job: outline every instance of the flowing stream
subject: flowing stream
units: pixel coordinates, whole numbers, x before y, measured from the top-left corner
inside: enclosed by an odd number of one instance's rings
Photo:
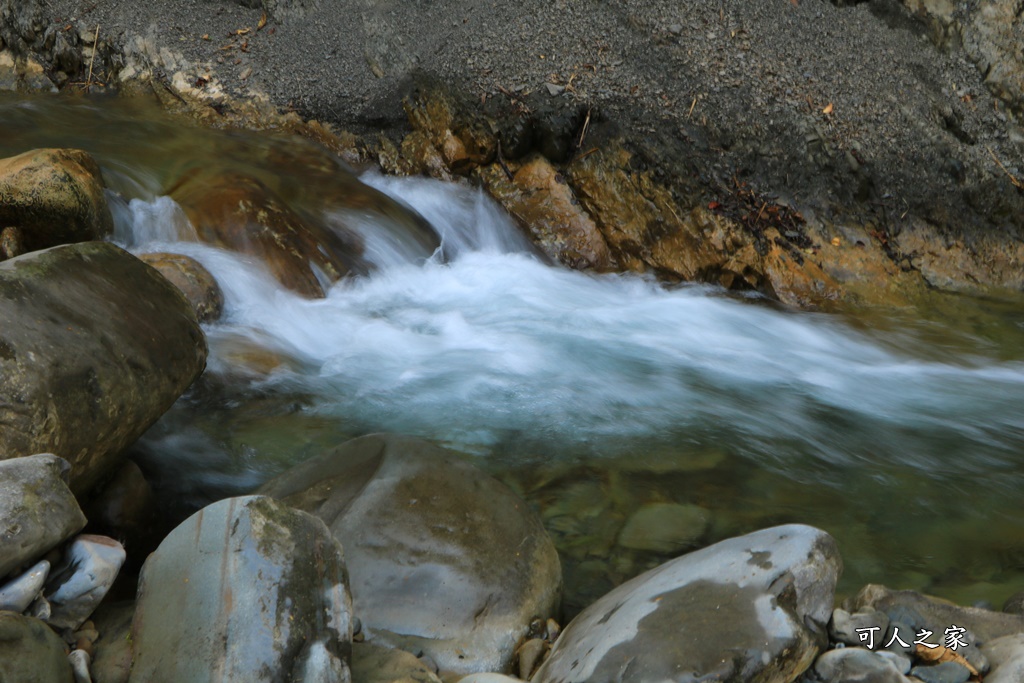
[[[699,545],[785,521],[814,524],[836,535],[847,567],[840,590],[851,593],[869,581],[928,591],[963,602],[1001,601],[1024,586],[1024,332],[1024,302],[935,297],[934,306],[909,313],[829,315],[789,311],[762,300],[695,285],[667,287],[640,276],[585,274],[553,266],[538,258],[501,209],[468,186],[363,173],[360,180],[413,207],[441,233],[447,259],[413,250],[402,237],[357,220],[374,273],[337,283],[323,300],[304,300],[282,289],[258,262],[196,242],[184,213],[162,192],[185,159],[263,175],[300,177],[311,145],[284,137],[203,130],[169,119],[140,103],[45,99],[0,99],[0,150],[5,156],[40,146],[76,146],[95,154],[114,193],[116,241],[135,252],[171,251],[194,256],[214,274],[226,294],[226,316],[205,329],[212,349],[207,374],[143,440],[136,455],[170,500],[190,509],[222,496],[245,492],[288,466],[350,436],[381,430],[421,436],[458,450],[517,489],[540,513],[563,555],[570,614],[618,582],[672,555],[623,547],[622,528],[636,511],[655,502],[701,507],[691,543]],[[329,220],[339,207],[314,207]]]

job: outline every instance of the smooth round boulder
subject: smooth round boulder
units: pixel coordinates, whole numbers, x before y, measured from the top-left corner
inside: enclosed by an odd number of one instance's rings
[[[147,560],[140,576],[138,600],[132,627],[134,658],[129,681],[151,683],[206,683],[215,681],[348,683],[348,664],[352,633],[352,614],[342,549],[321,520],[260,495],[221,500],[202,509],[174,529]]]
[[[730,539],[674,559],[621,585],[580,613],[563,631],[547,660],[531,680],[535,683],[637,683],[653,681],[758,681],[762,683],[788,683],[809,667],[826,643],[825,627],[830,615],[841,562],[835,541],[825,532],[803,525],[785,525]]]
[[[59,245],[102,239],[113,232],[113,219],[106,201],[100,167],[88,153],[75,149],[37,149],[12,157],[0,160],[0,228],[15,227],[20,229],[21,245],[24,250],[33,251]]]
[[[351,273],[364,274],[368,268],[361,258],[362,244],[353,234],[333,231],[323,224],[298,214],[259,179],[235,172],[214,173],[195,170],[183,176],[168,192],[186,213],[201,241],[258,258],[284,287],[309,298],[322,298],[328,285]]]
[[[89,490],[117,466],[125,449],[162,415],[204,369],[207,351],[205,338],[189,304],[172,284],[128,252],[106,242],[88,242],[32,252],[0,264],[0,351],[0,459],[52,451],[71,463],[70,487],[77,495]]]
[[[70,468],[68,461],[51,454],[38,454],[29,456],[0,461],[0,523],[6,531],[0,534],[0,579],[13,570],[38,558],[82,529],[88,521],[68,487]],[[0,422],[0,434],[4,428]],[[0,329],[0,340],[4,333]]]
[[[443,672],[467,673],[508,670],[518,641],[528,632],[530,621],[554,616],[560,596],[561,571],[557,552],[535,513],[506,486],[449,452],[425,442],[392,435],[369,435],[345,443],[332,451],[298,465],[265,485],[260,492],[321,517],[346,548],[354,605],[368,641],[428,655]]]
[[[139,255],[139,259],[154,268],[179,289],[192,306],[199,322],[204,323],[214,322],[220,318],[223,312],[224,300],[222,290],[213,276],[203,265],[194,259],[185,255],[169,253],[149,253]]]
[[[55,632],[40,620],[11,612],[0,612],[0,682],[73,683],[72,668],[65,651],[65,645]]]

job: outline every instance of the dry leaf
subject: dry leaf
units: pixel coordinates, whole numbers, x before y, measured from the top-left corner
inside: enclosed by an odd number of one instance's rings
[[[841,245],[841,239],[838,237],[833,237],[831,241],[832,245],[837,247]]]
[[[202,40],[207,41],[211,40],[209,34],[205,34],[202,36]]]
[[[245,35],[251,32],[251,28],[246,27],[248,28],[240,29],[236,30],[234,33],[239,36]]]
[[[961,655],[950,649],[943,646],[937,646],[933,648],[928,648],[918,643],[914,654],[920,659],[938,664],[949,661],[955,662],[965,667],[972,675],[976,677],[980,676],[979,672]]]
[[[257,31],[262,30],[266,26],[267,22],[267,16],[266,12],[263,12],[259,20],[257,27]]]
[[[822,111],[823,114],[828,115],[832,114],[834,108],[832,103],[830,102]]]

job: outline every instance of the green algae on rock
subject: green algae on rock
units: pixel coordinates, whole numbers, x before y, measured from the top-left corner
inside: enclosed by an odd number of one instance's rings
[[[188,302],[172,284],[132,255],[109,243],[91,242],[37,251],[0,263],[0,319],[7,321],[0,334],[0,453],[7,458],[51,451],[71,462],[71,490],[84,494],[116,467],[125,449],[159,418],[204,369],[207,351],[205,337]]]

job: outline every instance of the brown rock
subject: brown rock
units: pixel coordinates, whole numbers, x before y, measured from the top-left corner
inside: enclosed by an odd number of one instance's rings
[[[8,227],[0,231],[0,261],[15,257],[25,253],[21,229],[17,227]]]
[[[480,123],[460,120],[456,115],[456,108],[446,95],[435,90],[421,92],[404,100],[403,105],[409,120],[414,129],[423,133],[440,153],[453,173],[467,174],[477,167],[489,163],[495,157],[498,141]]]
[[[323,225],[301,217],[257,179],[237,173],[210,173],[197,170],[187,174],[168,193],[185,211],[201,240],[225,248],[254,256],[262,260],[283,286],[305,296],[315,298],[324,296],[324,288],[317,276],[319,272],[330,284],[351,272],[366,273],[367,267],[360,257],[361,245],[353,236],[342,236]]]
[[[213,322],[219,319],[223,312],[224,303],[223,294],[218,284],[210,272],[196,260],[185,255],[166,253],[140,254],[140,259],[157,270],[181,291],[192,306],[199,322]]]
[[[581,269],[607,270],[613,265],[610,251],[603,236],[592,219],[581,206],[564,179],[546,159],[536,156],[520,167],[510,181],[499,163],[480,170],[480,176],[488,192],[504,206],[530,235],[535,243],[550,257],[570,267]]]
[[[112,478],[101,489],[85,510],[91,528],[101,533],[121,539],[134,557],[144,557],[145,553],[154,549],[155,541],[151,537],[156,508],[152,489],[139,468],[133,461],[127,460],[118,469]]]
[[[0,226],[21,228],[23,250],[34,251],[62,244],[101,239],[113,231],[113,221],[104,194],[104,187],[99,167],[90,155],[80,150],[70,149],[38,149],[0,161]]]

